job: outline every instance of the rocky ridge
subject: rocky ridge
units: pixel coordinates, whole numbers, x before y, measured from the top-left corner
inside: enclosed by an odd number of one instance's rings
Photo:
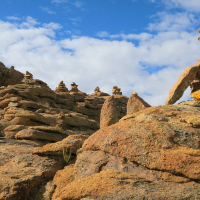
[[[0,91],[0,170],[0,199],[11,199],[16,200],[33,199],[38,200],[43,198],[42,190],[45,190],[46,199],[50,199],[55,186],[51,181],[56,172],[61,169],[67,164],[74,163],[76,158],[76,151],[81,148],[83,143],[88,137],[99,129],[101,108],[108,95],[104,96],[98,94],[88,95],[78,90],[77,86],[74,82],[70,91],[66,89],[65,85],[62,81],[55,91],[51,90],[46,83],[37,79],[33,79],[33,75],[29,72],[26,72],[22,79],[8,84],[1,84]],[[128,98],[121,95],[115,97],[117,105],[117,111],[119,119],[126,114],[126,105]],[[69,162],[63,159],[63,155],[67,156],[70,152]],[[11,79],[15,80],[15,74],[11,74]],[[8,69],[4,66],[0,70]]]
[[[152,107],[134,92],[129,99],[122,95],[121,90],[117,86],[113,86],[113,96],[104,93],[97,87],[92,95],[79,91],[77,83],[72,83],[70,91],[67,89],[63,81],[59,85],[54,92],[45,83],[34,79],[31,73],[27,72],[23,80],[16,84],[0,87],[0,196],[0,200],[84,200],[88,199],[103,200],[142,199],[155,200],[200,199],[200,122],[199,118],[200,102],[196,101],[188,101],[175,105],[169,105]],[[102,125],[100,129],[100,121]]]

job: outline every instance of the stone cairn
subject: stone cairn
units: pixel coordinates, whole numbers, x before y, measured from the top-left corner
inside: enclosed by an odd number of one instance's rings
[[[55,92],[69,92],[68,88],[66,87],[63,81],[61,81],[58,86],[57,88],[56,86]]]
[[[112,93],[114,95],[122,95],[121,88],[116,87],[118,86],[113,86]]]
[[[94,91],[95,92],[90,95],[93,96],[109,96],[109,94],[102,92],[101,92],[99,87],[97,86]]]
[[[96,93],[101,92],[99,87],[97,86],[94,91]]]
[[[22,81],[24,83],[32,83],[33,81],[33,76],[30,72],[26,71],[26,75],[25,73],[24,78]]]
[[[174,104],[175,102],[181,98],[184,92],[190,84],[191,92],[191,98],[193,98],[196,100],[200,101],[200,58],[197,62],[197,63],[190,67],[187,67],[180,76],[177,81],[172,88],[169,93],[169,95],[165,103],[166,105],[170,104]],[[198,37],[199,42],[200,41],[200,37]],[[200,29],[198,31],[200,34]]]
[[[33,76],[30,72],[26,71],[26,75],[24,75],[24,79],[33,79]]]
[[[71,88],[69,92],[72,93],[77,93],[81,91],[78,90],[78,86],[74,81],[71,85]]]

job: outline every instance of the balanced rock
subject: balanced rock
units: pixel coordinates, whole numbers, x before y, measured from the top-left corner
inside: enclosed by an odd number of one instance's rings
[[[197,63],[195,65],[186,68],[178,79],[177,81],[172,88],[169,93],[169,95],[167,99],[166,100],[165,104],[173,104],[182,97],[182,96],[184,92],[193,80],[195,80],[198,75],[198,73],[200,70],[200,58]]]
[[[134,113],[149,107],[152,107],[140,97],[139,97],[137,93],[134,92],[130,97],[127,104],[127,115],[130,115]]]
[[[55,92],[68,92],[68,89],[65,85],[63,81],[61,81],[58,86],[55,90]]]
[[[74,81],[71,85],[71,88],[69,92],[72,93],[77,93],[81,91],[78,90],[78,86]]]
[[[116,104],[114,96],[110,96],[109,98],[108,96],[104,103],[101,110],[100,119],[100,128],[103,128],[109,126],[118,122],[118,117],[116,108]]]
[[[112,93],[114,95],[122,95],[121,88],[116,87],[118,86],[113,86]]]

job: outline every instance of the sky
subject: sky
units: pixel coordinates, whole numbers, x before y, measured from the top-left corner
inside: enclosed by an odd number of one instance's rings
[[[79,90],[91,94],[98,85],[101,91],[111,94],[112,86],[118,86],[124,95],[129,97],[131,93],[135,92],[152,106],[164,105],[166,99],[170,90],[185,68],[195,64],[200,56],[200,45],[197,39],[200,35],[197,30],[200,28],[199,20],[200,6],[200,0],[88,0],[1,0],[0,15],[0,61],[4,63],[9,69],[12,66],[23,73],[28,71],[33,74],[33,78],[44,80],[53,91],[58,86],[59,82],[63,80],[67,88],[71,88],[70,84],[75,81],[78,86]],[[188,88],[179,102],[190,99],[190,89]]]

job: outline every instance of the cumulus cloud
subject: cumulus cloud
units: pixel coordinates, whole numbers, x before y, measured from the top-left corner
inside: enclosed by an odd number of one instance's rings
[[[61,40],[56,40],[56,32],[61,26],[55,23],[41,24],[29,16],[26,21],[20,24],[8,22],[0,21],[0,59],[9,67],[14,65],[16,69],[25,73],[28,69],[34,76],[34,78],[43,79],[53,90],[62,79],[68,88],[74,80],[79,85],[79,89],[87,93],[92,93],[95,87],[99,86],[102,91],[110,93],[114,84],[120,87],[124,95],[129,96],[132,92],[136,92],[148,102],[152,105],[164,104],[166,98],[170,89],[176,81],[179,76],[186,67],[195,63],[199,56],[199,51],[200,47],[196,38],[198,33],[192,31],[188,32],[186,30],[178,32],[174,30],[166,30],[153,34],[148,33],[134,34],[117,34],[118,38],[110,40],[110,38],[99,39],[90,37],[77,37],[65,38]],[[140,42],[137,46],[128,39],[136,39]],[[189,98],[189,92],[181,99],[185,100]]]

